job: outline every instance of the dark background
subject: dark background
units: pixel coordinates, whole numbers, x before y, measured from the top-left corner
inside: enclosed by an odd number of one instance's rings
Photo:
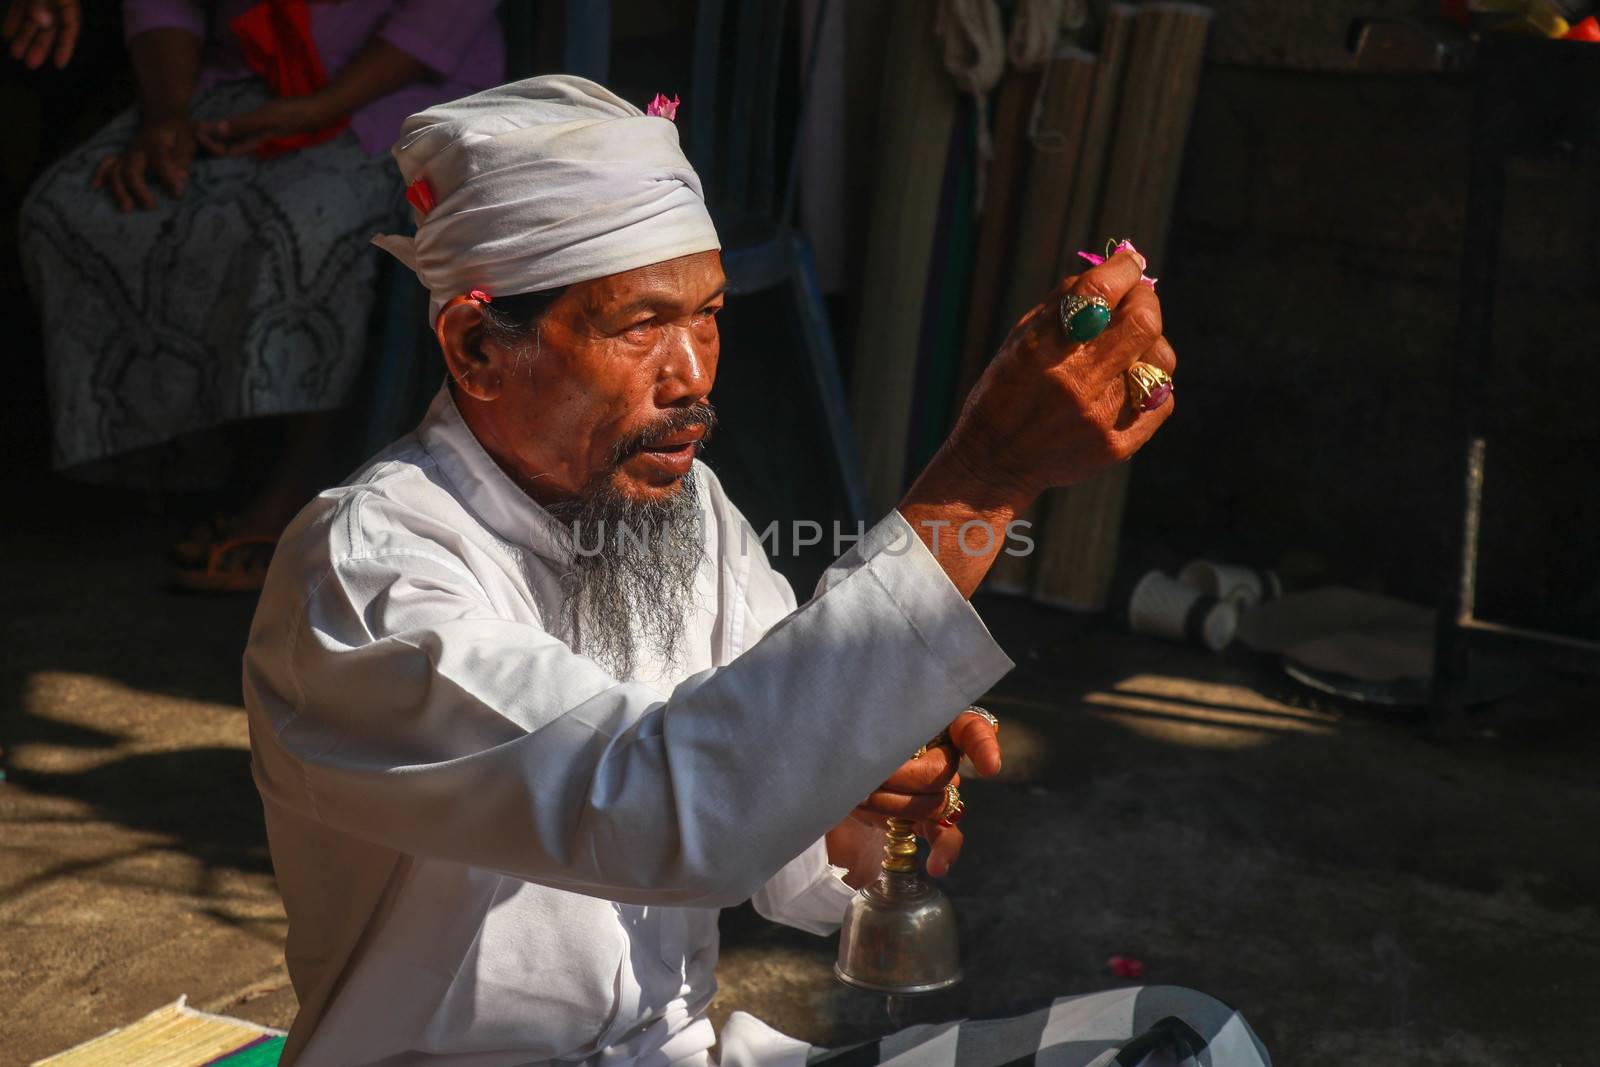
[[[1167,263],[1157,264],[1168,332],[1181,357],[1179,413],[1136,462],[1124,535],[1121,586],[1151,565],[1173,566],[1199,555],[1280,567],[1292,581],[1341,581],[1431,604],[1447,567],[1443,539],[1455,505],[1458,459],[1450,405],[1472,95],[1465,77],[1372,75],[1348,70],[1347,23],[1358,13],[1428,13],[1431,3],[1268,4],[1238,0],[1221,3],[1184,164]],[[1597,327],[1595,161],[1576,151],[1521,161],[1510,174],[1492,392],[1517,428],[1491,452],[1480,601],[1485,616],[1590,635],[1600,631],[1600,508],[1594,488],[1596,422],[1589,399]],[[736,300],[725,316],[724,358],[716,392],[724,428],[709,458],[759,529],[770,519],[827,515],[834,504],[790,309],[780,293]],[[40,168],[126,105],[132,90],[113,11],[93,10],[77,56],[66,71],[24,72],[17,63],[0,63],[0,103],[8,117],[0,190],[14,207]],[[14,210],[0,214],[0,303],[5,314],[10,387],[0,396],[0,443],[9,459],[3,477],[31,498],[74,510],[86,502],[50,470],[37,319],[16,271]],[[611,83],[635,100],[687,85],[694,2],[616,4]],[[870,57],[852,56],[850,133],[862,224],[870,208],[873,126],[879,122]],[[211,501],[93,489],[90,509],[159,508],[179,523]],[[849,284],[829,298],[845,368],[869,354],[851,351],[857,316],[872,313]],[[544,70],[558,66],[557,17],[531,53]],[[783,563],[803,588],[827,560],[820,554]],[[355,450],[335,465],[349,470],[362,458]]]

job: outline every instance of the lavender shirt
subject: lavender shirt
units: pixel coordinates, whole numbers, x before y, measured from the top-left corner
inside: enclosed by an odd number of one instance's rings
[[[432,76],[368,103],[354,112],[350,127],[369,154],[385,152],[397,138],[404,118],[437,103],[467,95],[500,83],[504,78],[504,41],[495,12],[499,0],[312,0],[309,6],[312,33],[328,76],[332,79],[375,36],[413,56],[431,68]],[[258,0],[122,0],[126,38],[154,29],[177,28],[192,32],[206,41],[197,90],[224,81],[255,76],[243,59],[238,40],[228,25]]]

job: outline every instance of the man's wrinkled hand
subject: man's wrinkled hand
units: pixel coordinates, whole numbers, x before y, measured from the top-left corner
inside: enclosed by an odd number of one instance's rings
[[[107,188],[120,210],[127,212],[135,208],[154,209],[157,205],[148,180],[152,174],[174,199],[181,198],[194,160],[196,142],[191,121],[185,116],[146,122],[125,151],[102,158],[94,171],[92,188]]]
[[[889,815],[914,821],[917,834],[931,843],[927,869],[931,877],[943,877],[959,855],[963,841],[961,831],[953,825],[941,825],[937,820],[946,807],[946,787],[960,783],[959,766],[964,755],[981,778],[997,774],[1001,766],[1001,751],[995,727],[982,715],[963,712],[947,728],[948,741],[928,747],[925,752],[906,761],[852,812],[855,819],[879,825]]]
[[[1078,484],[1131,457],[1173,412],[1171,400],[1147,413],[1130,401],[1125,372],[1138,361],[1172,373],[1177,365],[1174,350],[1164,337],[1160,303],[1152,288],[1139,284],[1145,263],[1136,253],[1123,251],[1081,275],[1068,277],[1016,324],[969,397],[950,438],[960,460],[983,482],[1008,486],[1029,500],[1048,487]],[[1112,321],[1101,335],[1083,344],[1069,340],[1061,323],[1058,304],[1069,294],[1102,298],[1112,307]]]
[[[81,28],[81,14],[79,0],[11,0],[0,33],[9,44],[12,57],[19,60],[30,70],[39,68],[49,56],[58,69],[65,66],[73,54]]]

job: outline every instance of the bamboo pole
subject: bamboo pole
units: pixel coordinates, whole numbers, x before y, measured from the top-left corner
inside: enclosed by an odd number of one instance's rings
[[[1096,237],[1132,237],[1154,264],[1164,254],[1185,142],[1198,89],[1211,10],[1199,4],[1159,1],[1142,6],[1133,19],[1124,75],[1108,75],[1106,81],[1121,83],[1109,130],[1103,186],[1094,216]],[[1047,493],[1043,528],[1038,541],[1033,590],[1039,601],[1076,610],[1099,611],[1105,608],[1116,563],[1131,466],[1124,464],[1085,484]],[[1090,118],[1091,132],[1096,132],[1097,99]],[[1077,249],[1069,245],[1062,252],[1071,257]],[[1107,25],[1109,41],[1116,18]]]
[[[922,0],[893,0],[890,24],[901,29],[890,36],[885,55],[881,111],[883,118],[862,291],[863,311],[857,332],[853,372],[852,403],[869,496],[876,510],[887,510],[898,501],[905,479],[905,456],[915,389],[923,301],[927,286],[947,153],[956,111],[957,91],[940,64],[938,45]]]

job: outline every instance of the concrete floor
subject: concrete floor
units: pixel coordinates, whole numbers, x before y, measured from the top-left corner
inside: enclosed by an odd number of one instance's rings
[[[1267,663],[1191,652],[1014,602],[990,599],[980,607],[1020,666],[988,703],[1003,719],[1009,761],[1002,781],[969,784],[968,851],[946,885],[960,912],[969,980],[957,991],[913,1005],[906,1019],[1001,1013],[1037,1006],[1054,995],[1113,986],[1104,961],[1116,953],[1145,959],[1150,982],[1197,986],[1243,1009],[1283,1064],[1595,1064],[1591,1024],[1600,1012],[1600,878],[1597,692],[1551,679],[1496,708],[1496,728],[1448,750],[1421,740],[1412,722],[1350,715],[1305,699]],[[0,792],[0,1064],[19,1064],[70,1046],[185,994],[195,1006],[283,1026],[295,1011],[280,957],[284,929],[247,766],[247,739],[237,691],[238,655],[252,609],[247,600],[180,597],[162,590],[163,523],[125,518],[109,524],[52,512],[8,527],[0,578],[12,607],[0,624],[0,730],[8,777]],[[888,1030],[882,1000],[840,987],[829,974],[833,943],[768,926],[743,908],[726,914],[718,1016],[739,1007],[818,1044],[843,1042]]]

